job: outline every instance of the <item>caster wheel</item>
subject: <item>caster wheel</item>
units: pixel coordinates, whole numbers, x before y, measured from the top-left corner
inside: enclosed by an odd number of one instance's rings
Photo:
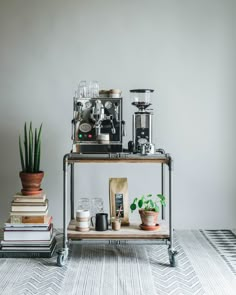
[[[171,267],[176,267],[176,259],[174,255],[171,255],[169,261],[170,259],[170,263]]]
[[[61,267],[65,265],[67,258],[67,254],[66,256],[65,252],[60,252],[62,251],[58,252],[57,261],[57,265]]]
[[[168,250],[169,256],[170,266],[172,267],[176,267],[177,263],[176,256],[178,253],[177,251],[173,251],[169,249]]]
[[[59,254],[57,258],[57,265],[61,267],[64,266],[66,261],[65,256],[64,254]]]

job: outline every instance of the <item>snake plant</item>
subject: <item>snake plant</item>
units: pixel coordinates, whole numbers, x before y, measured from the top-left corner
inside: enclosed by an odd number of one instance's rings
[[[21,136],[19,136],[19,146],[20,156],[22,171],[28,173],[36,173],[40,172],[40,166],[41,146],[41,138],[42,124],[41,124],[38,132],[36,127],[33,133],[33,131],[32,122],[30,122],[29,130],[27,127],[27,123],[25,121],[24,130],[24,150],[23,148],[21,140]]]

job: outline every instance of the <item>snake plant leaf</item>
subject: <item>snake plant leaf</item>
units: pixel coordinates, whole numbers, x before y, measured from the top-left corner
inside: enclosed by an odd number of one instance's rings
[[[22,171],[25,171],[25,167],[23,153],[21,139],[20,135],[19,137],[19,145],[20,157],[21,163]]]
[[[28,168],[29,172],[31,172],[32,174],[33,170],[33,137],[32,126],[32,122],[30,122],[29,133],[29,170]]]
[[[33,167],[33,171],[36,172],[37,162],[37,136],[38,138],[37,132],[37,128],[35,128],[34,141],[34,160]]]
[[[42,126],[42,122],[39,129],[37,140],[36,153],[36,171],[34,172],[39,172],[40,168],[40,164],[41,148],[41,138]]]
[[[39,143],[38,153],[37,164],[37,172],[41,171],[40,170],[40,165],[41,151],[41,140]]]
[[[28,172],[28,166],[29,168],[28,163],[28,142],[27,129],[27,125],[25,121],[24,130],[24,142],[25,158],[25,172]]]

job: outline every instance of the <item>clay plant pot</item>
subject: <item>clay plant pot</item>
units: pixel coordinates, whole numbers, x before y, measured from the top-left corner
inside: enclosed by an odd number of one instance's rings
[[[42,180],[44,176],[44,172],[42,171],[41,171],[37,173],[32,173],[20,172],[19,175],[21,179],[22,185],[22,189],[21,191],[23,195],[37,195],[41,193],[42,192],[41,185]]]
[[[139,212],[142,222],[142,226],[143,225],[147,227],[149,226],[151,227],[155,227],[157,225],[158,213],[159,212],[153,211],[145,211],[144,209],[140,209]]]

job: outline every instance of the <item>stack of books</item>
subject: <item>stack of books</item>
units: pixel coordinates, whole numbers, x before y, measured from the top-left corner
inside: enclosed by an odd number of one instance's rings
[[[0,257],[51,257],[56,247],[56,239],[53,230],[52,216],[48,216],[48,200],[45,193],[41,193],[40,195],[30,196],[25,196],[19,193],[14,196],[11,204],[11,208],[9,220],[5,223],[3,233],[3,239],[1,242]]]

